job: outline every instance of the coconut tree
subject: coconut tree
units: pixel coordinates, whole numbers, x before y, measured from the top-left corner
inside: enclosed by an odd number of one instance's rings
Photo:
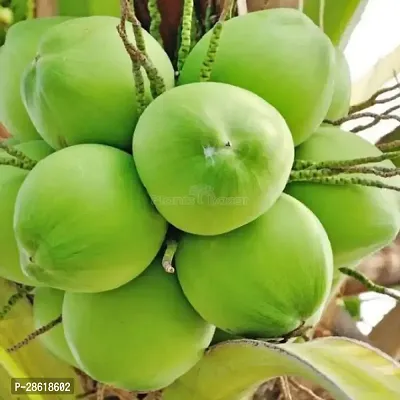
[[[298,399],[397,399],[400,395],[399,365],[397,361],[400,345],[394,335],[387,337],[387,326],[398,327],[399,306],[394,308],[369,336],[362,334],[355,323],[359,318],[360,299],[353,297],[364,291],[378,292],[399,301],[400,295],[391,287],[399,285],[400,263],[386,255],[398,253],[398,241],[391,243],[396,233],[394,223],[384,221],[391,230],[369,251],[361,251],[358,256],[341,263],[329,293],[319,310],[310,319],[293,329],[285,327],[281,332],[279,322],[260,330],[261,334],[236,332],[232,329],[218,330],[210,346],[193,365],[159,390],[131,391],[126,387],[97,379],[81,365],[87,355],[77,345],[74,354],[81,352],[82,358],[75,363],[69,362],[73,357],[66,341],[74,342],[75,323],[82,323],[93,339],[85,347],[96,347],[96,341],[107,343],[113,328],[113,315],[126,316],[109,309],[106,294],[100,310],[105,317],[84,319],[84,301],[78,302],[80,294],[73,293],[77,283],[70,279],[69,287],[59,286],[59,276],[47,276],[43,283],[51,282],[55,289],[38,288],[35,292],[36,277],[40,280],[40,275],[27,278],[4,276],[0,281],[0,305],[4,305],[0,314],[0,392],[5,399],[11,398],[11,393],[27,393],[16,383],[23,383],[23,379],[41,384],[43,398],[62,398],[62,395],[43,390],[43,382],[64,383],[64,393],[72,393],[71,382],[74,386],[74,394],[80,398],[161,399],[171,400]],[[185,78],[184,66],[194,48],[206,34],[210,43],[204,47],[206,57],[201,70],[202,81],[213,81],[212,73],[224,30],[230,20],[263,10],[291,8],[307,16],[307,21],[323,32],[325,41],[343,53],[369,0],[143,0],[11,0],[0,2],[0,40],[4,43],[8,29],[22,20],[39,19],[55,15],[73,17],[100,16],[113,16],[122,20],[117,29],[125,50],[124,59],[130,61],[135,83],[139,115],[148,107],[155,108],[160,119],[167,107],[156,100],[166,92],[165,75],[156,70],[139,34],[143,28],[163,47],[175,71],[175,81],[179,84],[180,72],[188,84],[191,78]],[[288,169],[288,179],[280,179],[288,183],[287,192],[296,197],[296,190],[291,191],[291,185],[312,184],[318,187],[333,186],[337,189],[350,186],[372,186],[383,193],[399,191],[398,184],[381,180],[395,177],[400,174],[396,162],[399,132],[397,127],[372,145],[355,138],[354,148],[370,146],[363,156],[347,156],[341,159],[339,154],[321,160],[297,159]],[[398,81],[388,88],[386,84],[393,76],[393,66],[400,50],[396,49],[362,80],[353,84],[351,104],[343,115],[323,120],[324,130],[341,128],[356,135],[389,119],[400,121],[395,112],[399,108],[395,103],[399,86]],[[202,292],[199,301],[190,287],[191,271],[185,251],[197,251],[196,264],[209,266],[212,258],[229,251],[222,245],[208,245],[205,239],[190,238],[182,241],[178,240],[176,231],[172,229],[172,235],[168,232],[161,264],[169,274],[177,273],[186,296],[203,317]],[[10,142],[18,137],[7,120],[4,102],[1,115],[5,126],[0,125],[2,157],[0,167],[20,169],[19,184],[14,183],[15,198],[24,179],[34,182],[43,170],[35,168],[52,150],[48,146],[37,155],[22,144]],[[153,170],[144,167],[152,148],[147,139],[157,127],[152,118],[142,119],[136,130],[134,149],[146,148],[146,157],[135,159],[140,177],[150,191]],[[327,237],[321,225],[315,246],[311,246],[306,231],[302,236],[309,259],[309,271],[321,269],[327,257],[325,252],[312,252],[324,239],[333,241],[325,222],[313,207],[313,195],[309,207],[322,222],[328,233]],[[37,139],[42,138],[56,150],[64,150],[70,137],[59,140],[58,122],[41,123],[37,113],[30,112],[29,116],[35,129],[39,131]],[[179,290],[171,291],[156,279],[153,285],[172,297],[162,299],[167,307],[160,312],[160,317],[169,312],[168,303],[182,295]],[[33,212],[27,220],[15,218],[16,236],[21,242],[20,225],[28,235],[37,216]],[[297,293],[296,301],[317,297],[310,286],[302,293],[296,289],[299,282],[292,282],[292,294]],[[239,251],[234,261],[240,264],[240,247],[256,249],[242,239],[230,240]],[[389,212],[395,213],[397,203],[388,201],[380,208],[387,221]],[[37,200],[46,191],[46,187],[32,184],[24,192],[34,192]],[[216,325],[224,328],[230,302],[226,302]],[[136,358],[130,368],[140,371],[152,364]],[[28,110],[38,98],[34,96],[29,97],[29,86],[26,92],[23,106]],[[19,213],[32,207],[32,201],[18,201]],[[299,146],[296,154],[306,154],[308,150],[303,151],[300,142],[307,142],[308,137],[294,138]],[[108,276],[99,292],[110,290],[114,277]],[[71,290],[62,312],[63,302],[60,290]],[[12,227],[13,210],[10,206],[4,213]],[[219,302],[205,312],[213,320]],[[12,187],[0,180],[0,196],[10,195],[2,187]],[[188,312],[187,318],[196,322],[198,317],[183,307],[181,312]],[[212,281],[205,296],[210,303],[213,295]],[[91,359],[91,368],[97,371],[102,361]],[[92,323],[105,328],[102,332],[90,331]],[[6,88],[12,73],[10,68],[1,88]],[[373,106],[387,104],[386,110],[374,112]],[[278,308],[281,300],[277,293],[270,292],[271,303],[276,296]],[[251,104],[254,99],[250,96],[242,106],[242,111]],[[388,164],[369,167],[370,162],[378,163],[385,159]],[[237,309],[247,304],[244,297],[238,300]],[[97,352],[104,355],[115,350],[110,347]],[[204,235],[202,222],[199,229],[190,233]],[[69,324],[69,334],[64,336],[63,323]],[[77,270],[77,276],[86,276],[88,267],[84,270]],[[178,243],[184,243],[185,248],[176,254]],[[257,237],[261,237],[266,229],[257,228]],[[70,146],[82,143],[82,134]],[[145,324],[143,312],[135,316]],[[127,368],[119,366],[114,368],[124,374]],[[175,271],[175,264],[180,262],[183,269]],[[315,81],[323,68],[322,64],[321,68],[315,71]],[[158,347],[143,343],[142,349]],[[92,282],[87,287],[100,285],[100,281]],[[73,257],[84,254],[85,249],[81,249]],[[227,233],[219,230],[222,224],[215,231],[218,235]],[[92,303],[92,297],[86,296],[87,305]],[[36,77],[32,72],[30,79],[37,84]],[[283,138],[277,146],[286,147]],[[360,231],[365,220],[357,222]],[[71,315],[71,308],[77,314],[76,320]],[[282,162],[280,173],[284,174],[285,166]],[[29,259],[28,264],[35,269],[36,265]],[[224,145],[228,148],[232,146],[229,139]],[[149,89],[143,82],[148,76]],[[195,334],[201,336],[200,324]],[[164,171],[158,169],[155,174],[162,175]],[[178,339],[175,352],[180,352]],[[277,36],[275,47],[281,46]],[[230,285],[222,286],[229,293]],[[293,132],[298,125],[294,124],[290,127]],[[114,142],[103,143],[118,147]],[[100,143],[102,139],[101,135],[95,138]],[[307,205],[307,198],[299,198]],[[53,214],[49,211],[47,215],[50,220]],[[241,225],[248,223],[245,216]],[[199,274],[196,283],[203,279]],[[127,32],[127,25],[134,33]],[[235,126],[241,126],[238,118]],[[123,333],[117,338],[126,338]],[[89,225],[97,224],[94,219]],[[115,260],[119,254],[112,254]],[[209,278],[204,279],[206,287]],[[147,302],[141,308],[146,310]],[[112,382],[119,382],[118,376]],[[104,163],[110,162],[105,156]],[[394,160],[395,166],[391,164],[390,159]],[[275,51],[272,47],[265,51]],[[102,126],[93,124],[100,130]],[[85,256],[83,260],[93,260]],[[286,245],[291,242],[288,236]],[[74,130],[74,123],[69,126]]]

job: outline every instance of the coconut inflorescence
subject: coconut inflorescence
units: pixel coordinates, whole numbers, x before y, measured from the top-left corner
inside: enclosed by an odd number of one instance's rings
[[[317,25],[299,11],[285,9],[260,11],[219,22],[196,43],[191,43],[186,16],[178,62],[169,59],[159,42],[137,24],[125,7],[122,19],[100,16],[29,21],[14,26],[0,54],[0,118],[14,137],[1,142],[0,167],[0,276],[35,288],[33,304],[36,332],[45,347],[57,357],[104,384],[131,391],[148,392],[165,388],[193,367],[211,344],[231,338],[285,339],[293,336],[317,323],[338,278],[339,267],[356,265],[360,260],[390,243],[399,231],[400,223],[397,170],[390,160],[398,153],[385,153],[356,135],[323,122],[344,117],[349,110],[350,76],[346,60]],[[13,69],[15,48],[20,55]]]

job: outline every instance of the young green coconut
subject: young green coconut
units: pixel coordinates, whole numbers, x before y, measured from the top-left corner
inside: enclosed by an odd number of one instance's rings
[[[7,165],[0,165],[0,268],[0,277],[31,286],[35,286],[40,283],[25,275],[21,269],[20,262],[19,253],[13,229],[13,218],[16,199],[21,186],[30,171],[15,166]],[[13,147],[33,160],[38,161],[49,155],[54,151],[43,140],[36,140],[17,145]],[[13,159],[3,150],[1,150],[0,159]]]
[[[325,119],[334,121],[344,117],[347,115],[350,107],[351,97],[351,84],[352,86],[350,68],[343,52],[337,48],[336,51],[335,76],[334,81],[334,91],[330,106]]]
[[[292,166],[294,154],[293,140],[286,122],[276,109],[251,92],[228,84],[209,82],[184,85],[165,92],[150,104],[140,118],[133,137],[133,155],[139,176],[160,213],[173,225],[183,231],[201,235],[214,235],[228,232],[254,220],[272,206],[284,189]]]
[[[288,185],[285,191],[309,207],[322,223],[329,237],[333,249],[335,268],[352,265],[358,262],[363,258],[379,250],[393,241],[400,229],[399,194],[391,190],[355,185],[325,185],[320,183],[300,182],[293,182]],[[319,128],[311,138],[296,149],[296,158],[300,160],[320,161],[339,160],[348,160],[358,158],[379,156],[383,153],[372,144],[353,133],[344,131],[339,128],[330,126],[324,126]],[[400,177],[386,178],[381,178],[374,175],[362,175],[367,178],[398,186],[400,182]],[[394,168],[392,161],[384,161],[374,165],[385,167]],[[358,176],[352,173],[352,179]]]
[[[288,334],[300,327],[323,306],[331,289],[333,264],[331,247],[326,233],[315,215],[300,202],[283,193],[270,210],[250,224],[225,234],[212,237],[185,234],[179,244],[175,262],[179,281],[187,298],[202,317],[226,332],[236,335],[253,338],[273,338]]]
[[[180,75],[179,84],[185,84],[201,80],[208,65],[202,67],[205,59],[209,65],[211,60],[206,59],[211,40],[211,47],[216,53],[211,71],[210,80],[227,83],[250,90],[263,98],[275,107],[283,116],[289,125],[296,146],[307,139],[323,121],[329,108],[332,97],[335,65],[334,48],[329,39],[307,16],[297,10],[281,8],[254,12],[231,19],[224,23],[218,45],[211,30],[197,43],[187,58]]]
[[[195,365],[199,361],[212,339],[215,327],[204,321],[192,307],[185,297],[174,274],[169,274],[164,271],[160,257],[156,259],[140,276],[118,289],[106,292],[93,294],[66,292],[63,307],[64,330],[68,344],[81,369],[96,380],[116,387],[134,391],[151,391],[161,389],[169,385]]]
[[[62,309],[65,292],[55,289],[44,287],[35,289],[34,303],[33,308],[35,329],[39,329],[59,317],[62,313]],[[72,366],[78,367],[76,362],[66,341],[64,333],[63,323],[61,323],[51,329],[45,333],[39,336],[39,339],[50,352],[57,357]]]
[[[0,69],[1,73],[0,82],[0,120],[11,134],[17,139],[21,141],[29,141],[41,138],[31,120],[22,101],[20,91],[20,84],[21,78],[26,68],[35,57],[39,42],[45,33],[52,27],[70,19],[66,17],[52,17],[48,18],[32,19],[16,23],[8,30],[5,43],[0,52]]]
[[[162,245],[167,227],[166,221],[160,216],[152,205],[140,181],[131,155],[120,150],[108,146],[92,144],[70,146],[53,154],[38,164],[30,173],[20,189],[16,203],[14,224],[15,234],[20,250],[22,266],[25,273],[43,284],[62,290],[93,292],[113,289],[124,284],[138,275],[150,264]]]
[[[55,149],[82,143],[96,143],[109,145],[123,149],[130,149],[133,131],[139,115],[139,110],[131,61],[116,28],[120,21],[118,18],[105,16],[90,16],[71,20],[50,30],[41,42],[35,60],[27,70],[22,80],[22,94],[24,103],[33,122],[44,139]],[[164,81],[166,88],[174,86],[174,73],[172,65],[166,53],[156,40],[149,35],[145,30],[141,30],[148,55]],[[143,71],[146,90],[146,98],[150,98],[149,81]],[[127,26],[129,40],[135,44],[135,38],[131,26]]]

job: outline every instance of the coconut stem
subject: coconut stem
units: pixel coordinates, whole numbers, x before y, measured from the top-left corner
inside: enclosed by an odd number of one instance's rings
[[[7,349],[7,353],[15,352],[16,351],[27,345],[36,338],[41,335],[49,331],[54,327],[61,323],[62,321],[62,317],[60,314],[60,316],[53,320],[47,324],[41,327],[30,334],[23,340],[20,342],[12,346]]]
[[[191,38],[192,24],[194,3],[193,0],[184,0],[184,4],[182,20],[181,38],[181,42],[180,47],[178,53],[178,60],[177,65],[178,73],[180,72],[187,57],[190,51],[191,45]]]
[[[376,284],[369,279],[361,273],[350,268],[344,267],[338,269],[339,271],[344,274],[355,279],[365,286],[369,291],[371,291],[389,296],[396,300],[396,301],[400,301],[400,294],[394,291],[382,286]]]
[[[387,110],[381,114],[378,114],[370,112],[363,112],[352,114],[347,115],[347,116],[337,120],[333,121],[325,120],[324,122],[335,126],[339,126],[349,121],[352,121],[361,118],[372,118],[372,122],[370,122],[364,125],[357,126],[350,131],[353,133],[357,133],[370,128],[378,124],[382,120],[395,120],[400,122],[400,117],[394,114],[390,114],[393,110],[399,108],[396,106]]]
[[[22,152],[16,149],[12,146],[7,145],[4,141],[0,141],[0,149],[2,149],[11,156],[20,161],[25,165],[24,169],[32,169],[37,163],[36,161],[32,159],[27,156]]]
[[[346,176],[347,177],[331,176],[322,174],[320,175],[315,175],[315,171],[313,171],[308,175],[306,171],[293,171],[289,179],[289,183],[294,182],[304,182],[331,185],[355,185],[385,189],[396,191],[400,191],[400,187],[395,186],[386,184],[378,180],[367,179],[363,178]]]
[[[168,240],[167,243],[167,247],[162,260],[162,265],[166,272],[170,273],[174,273],[176,269],[172,266],[172,262],[176,252],[177,251],[178,243],[176,240]]]
[[[396,176],[400,176],[400,168],[393,168],[377,167],[379,166],[371,167],[356,166],[352,167],[334,168],[320,171],[325,171],[329,174],[335,175],[338,174],[372,174],[380,177],[387,178]]]
[[[132,61],[135,80],[135,85],[137,85],[137,92],[140,93],[142,106],[143,106],[144,90],[144,85],[143,78],[140,72],[140,67],[143,67],[149,79],[153,98],[155,98],[166,90],[164,81],[162,77],[158,72],[158,71],[147,56],[134,45],[130,43],[126,31],[126,21],[128,20],[132,21],[133,26],[136,21],[140,28],[141,29],[139,21],[138,21],[128,0],[121,0],[121,19],[120,23],[117,27],[117,30],[130,57]]]
[[[146,47],[142,29],[140,21],[137,18],[134,9],[133,5],[130,2],[130,0],[124,0],[126,9],[127,9],[127,14],[129,22],[132,24],[132,27],[135,39],[136,45],[139,51],[146,57],[148,57],[146,50]]]
[[[131,59],[132,63],[132,69],[135,83],[137,100],[138,102],[138,111],[139,115],[143,112],[147,105],[147,101],[145,95],[145,89],[143,77],[141,71],[142,61],[140,60],[140,56],[145,58],[144,54],[140,52],[137,48],[130,43],[127,36],[126,27],[126,23],[128,16],[128,11],[129,5],[127,0],[121,0],[121,18],[120,23],[117,27],[118,32],[129,55]]]
[[[369,98],[361,103],[351,106],[349,111],[349,115],[354,114],[369,108],[377,104],[383,104],[394,100],[400,97],[400,91],[397,90],[400,89],[400,83],[397,82],[395,85],[381,89],[376,92]],[[396,94],[386,97],[380,100],[379,97],[395,90],[396,90],[397,92]]]
[[[151,35],[163,46],[163,41],[161,35],[160,29],[161,23],[161,14],[158,7],[158,3],[157,0],[149,0],[148,3],[148,8],[150,19],[150,26],[149,30]]]
[[[14,305],[18,303],[18,301],[24,298],[27,293],[31,292],[34,288],[35,287],[25,286],[18,286],[17,293],[13,294],[9,299],[7,303],[0,312],[0,321],[3,320],[12,309]]]
[[[223,24],[227,17],[230,11],[233,0],[226,0],[218,22],[214,26],[206,56],[203,62],[200,73],[200,81],[206,82],[210,80],[212,69],[216,59],[221,35],[222,34]]]
[[[391,168],[375,166],[373,167],[356,166],[352,167],[336,167],[320,169],[307,169],[292,171],[291,177],[297,178],[301,178],[330,176],[352,174],[370,174],[385,178],[388,178],[400,175],[400,168]]]
[[[145,90],[143,77],[140,69],[141,67],[138,59],[133,56],[132,50],[131,45],[128,41],[125,30],[121,25],[117,27],[117,29],[120,36],[123,41],[124,45],[128,52],[131,57],[132,65],[132,69],[135,83],[137,100],[138,104],[138,114],[140,115],[148,105],[145,95]],[[122,16],[121,21],[125,19]],[[125,21],[123,22],[125,25]]]
[[[6,165],[11,166],[22,169],[31,171],[30,170],[33,168],[34,165],[33,165],[29,162],[24,161],[13,158],[0,158],[0,165]]]
[[[394,140],[394,141],[387,143],[378,144],[376,147],[383,152],[389,152],[393,151],[400,150],[400,140]]]
[[[377,163],[386,160],[392,160],[400,157],[400,151],[394,151],[392,152],[388,152],[377,156],[360,158],[348,160],[326,161],[320,162],[316,162],[305,160],[295,160],[292,170],[296,171],[306,169],[314,169],[337,168],[358,166],[364,164],[373,163]]]

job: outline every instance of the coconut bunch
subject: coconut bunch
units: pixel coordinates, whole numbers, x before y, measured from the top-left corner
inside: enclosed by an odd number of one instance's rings
[[[289,337],[317,322],[342,267],[349,267],[393,241],[400,228],[397,170],[390,160],[395,152],[385,153],[363,139],[323,121],[341,118],[349,111],[351,76],[344,56],[309,18],[295,9],[273,9],[220,21],[186,54],[177,72],[159,42],[139,26],[133,15],[125,13],[121,20],[113,17],[49,18],[19,22],[10,29],[0,56],[0,119],[14,137],[1,143],[0,190],[0,276],[34,289],[34,314],[41,341],[53,354],[102,383],[131,391],[154,391],[165,388],[194,366],[212,342],[229,337],[272,339]]]

